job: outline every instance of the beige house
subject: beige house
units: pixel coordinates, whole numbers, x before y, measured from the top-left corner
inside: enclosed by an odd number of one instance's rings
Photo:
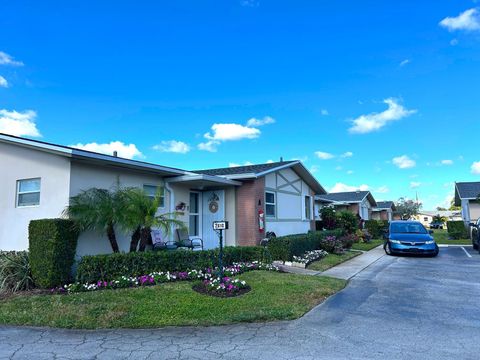
[[[190,171],[81,150],[60,145],[0,134],[0,236],[0,250],[23,250],[28,248],[28,224],[32,219],[53,218],[60,217],[71,197],[88,188],[138,187],[153,195],[159,191],[164,195],[158,213],[176,213],[189,229],[190,237],[202,237],[206,249],[218,247],[218,238],[212,227],[212,221],[228,220],[230,225],[224,236],[225,245],[257,245],[264,236],[266,231],[273,231],[278,235],[306,232],[314,227],[313,201],[315,194],[324,194],[325,190],[305,167],[298,161],[290,161],[231,168],[195,171]],[[111,253],[110,244],[104,235],[86,231],[80,235],[76,255]],[[117,239],[121,251],[129,252],[130,234],[117,230]],[[169,233],[169,239],[175,240],[174,235]],[[263,222],[259,216],[263,211]]]
[[[393,219],[393,214],[396,209],[393,201],[377,201],[377,206],[372,210],[372,214],[371,219],[374,220],[379,220],[392,221]]]
[[[461,215],[463,220],[467,225],[471,222],[476,222],[480,217],[480,202],[477,200],[480,196],[480,182],[455,182],[455,195],[454,202],[456,206],[461,206]]]
[[[373,209],[376,208],[377,204],[373,196],[370,191],[354,191],[352,192],[345,192],[331,193],[323,195],[317,195],[315,199],[316,205],[316,216],[317,220],[320,220],[319,211],[324,206],[334,206],[337,211],[347,210],[357,215],[364,220],[371,220]]]

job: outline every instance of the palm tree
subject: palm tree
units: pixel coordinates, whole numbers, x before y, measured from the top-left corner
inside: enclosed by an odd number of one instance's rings
[[[76,222],[81,231],[91,230],[106,234],[110,242],[113,252],[119,252],[119,248],[116,237],[115,226],[120,223],[123,205],[121,199],[119,190],[112,191],[106,189],[92,188],[82,192],[77,195],[70,198],[70,205],[65,209],[64,214]]]
[[[132,252],[136,251],[139,242],[139,251],[144,251],[147,244],[151,243],[151,232],[152,228],[160,228],[165,234],[169,233],[172,227],[178,227],[185,228],[184,222],[175,219],[176,213],[168,213],[157,216],[157,212],[160,205],[161,199],[160,192],[153,197],[147,195],[143,189],[135,188],[126,188],[121,191],[122,202],[125,204],[124,211],[122,216],[121,225],[124,229],[133,231],[131,239],[130,250]]]

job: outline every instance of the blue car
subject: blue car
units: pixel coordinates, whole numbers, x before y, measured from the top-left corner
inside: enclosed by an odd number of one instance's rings
[[[417,254],[422,255],[437,256],[439,252],[439,248],[432,236],[433,231],[427,231],[421,223],[416,221],[391,221],[389,228],[389,232],[384,244],[384,249],[387,255],[404,254]]]

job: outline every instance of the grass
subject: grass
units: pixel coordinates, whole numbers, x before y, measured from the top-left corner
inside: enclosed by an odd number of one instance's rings
[[[328,269],[346,261],[362,253],[358,251],[348,251],[343,254],[339,255],[333,254],[329,254],[325,257],[308,265],[307,269],[319,271],[324,271]]]
[[[448,239],[448,234],[447,230],[437,229],[435,229],[433,235],[435,240],[437,244],[452,245],[471,245],[472,243],[470,239],[466,239],[452,240]]]
[[[199,294],[191,290],[192,282],[167,283],[151,287],[101,291],[68,295],[33,295],[15,296],[0,301],[0,324],[22,325],[93,329],[98,328],[152,328],[165,326],[202,325],[216,325],[240,322],[249,322],[296,319],[331,295],[342,289],[347,282],[333,278],[259,271],[244,273],[239,278],[245,280],[253,288],[249,293],[233,298],[217,298]]]
[[[368,251],[378,246],[383,244],[384,241],[381,239],[373,239],[368,243],[354,243],[352,246],[352,250],[357,250]]]

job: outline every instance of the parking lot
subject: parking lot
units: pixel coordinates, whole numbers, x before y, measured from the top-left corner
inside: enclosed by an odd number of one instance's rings
[[[253,359],[467,359],[478,359],[480,352],[479,330],[480,326],[480,255],[469,246],[441,248],[439,256],[434,258],[384,256],[353,278],[345,289],[296,321],[261,324],[242,324],[219,327],[192,327],[143,330],[81,331],[0,327],[0,358],[12,359],[21,358],[55,358],[84,359],[103,358],[201,359]]]

